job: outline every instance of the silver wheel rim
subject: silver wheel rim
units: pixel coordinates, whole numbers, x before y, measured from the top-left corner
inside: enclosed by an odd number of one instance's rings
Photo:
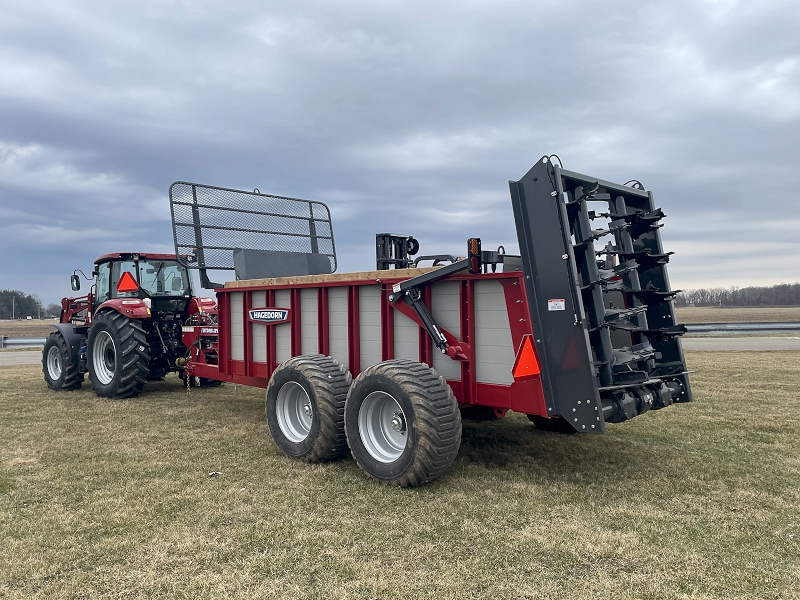
[[[106,385],[110,383],[114,377],[116,358],[116,351],[113,339],[107,331],[100,331],[94,341],[92,352],[92,358],[95,376],[101,384]]]
[[[278,425],[284,436],[294,443],[299,443],[306,439],[310,432],[313,420],[313,409],[311,401],[305,389],[299,384],[295,382],[287,382],[278,390],[276,405],[276,410]]]
[[[390,463],[398,459],[405,449],[407,438],[407,424],[406,417],[401,407],[394,397],[384,391],[377,391],[369,394],[364,400],[359,410],[358,421],[359,435],[369,454],[378,461],[384,463]]]
[[[60,349],[56,346],[52,346],[49,350],[47,355],[46,362],[49,375],[52,381],[57,381],[61,376],[63,368]]]

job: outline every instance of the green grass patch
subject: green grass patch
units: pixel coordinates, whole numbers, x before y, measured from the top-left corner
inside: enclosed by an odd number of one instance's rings
[[[797,598],[800,587],[800,352],[688,353],[696,402],[650,413],[628,423],[609,426],[607,435],[569,436],[539,432],[520,414],[492,423],[465,423],[461,452],[452,468],[435,484],[412,490],[388,488],[366,478],[351,459],[323,465],[300,464],[279,454],[269,437],[263,414],[263,391],[241,386],[185,390],[176,378],[148,386],[146,394],[128,401],[98,399],[87,384],[78,392],[49,392],[37,366],[0,368],[0,597],[21,598],[621,598]]]

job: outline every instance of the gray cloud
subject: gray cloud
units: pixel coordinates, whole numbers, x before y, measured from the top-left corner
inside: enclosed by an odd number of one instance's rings
[[[429,252],[460,252],[467,236],[480,235],[490,245],[514,246],[515,236],[506,181],[520,177],[543,153],[558,153],[568,168],[612,180],[641,179],[669,216],[662,231],[668,249],[677,251],[670,270],[674,286],[740,285],[800,280],[796,234],[800,221],[791,188],[797,172],[800,113],[800,9],[796,2],[713,0],[662,2],[527,1],[218,3],[214,2],[0,2],[0,254],[0,285],[38,293],[48,302],[66,293],[66,276],[104,252],[128,249],[169,250],[171,242],[166,192],[171,181],[182,179],[317,199],[331,205],[342,270],[365,269],[373,265],[373,233],[386,230],[416,234]]]

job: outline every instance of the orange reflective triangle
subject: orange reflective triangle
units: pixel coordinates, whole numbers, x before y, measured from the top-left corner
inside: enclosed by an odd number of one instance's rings
[[[536,376],[540,374],[540,367],[533,347],[531,335],[525,335],[519,351],[512,369],[512,374],[515,380],[520,380]]]
[[[120,292],[129,292],[134,291],[138,289],[138,285],[134,278],[129,272],[124,272],[121,277],[117,285],[117,290]]]

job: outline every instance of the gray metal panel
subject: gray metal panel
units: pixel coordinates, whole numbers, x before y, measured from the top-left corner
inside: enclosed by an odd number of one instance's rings
[[[285,323],[277,325],[272,325],[275,331],[276,347],[276,362],[280,364],[291,358],[291,323]],[[277,290],[275,293],[275,308],[291,308],[291,301],[290,290]]]
[[[510,385],[514,381],[511,371],[515,359],[515,355],[503,288],[501,283],[495,280],[475,281],[475,343],[473,347],[476,366],[476,379],[480,382]]]
[[[230,294],[230,338],[231,360],[244,361],[244,340],[243,317],[243,302],[244,292],[236,292]]]
[[[349,367],[348,354],[348,325],[347,302],[347,287],[330,287],[328,293],[329,327],[329,346],[330,356],[339,362],[347,368]]]
[[[332,273],[331,264],[328,255],[316,253],[292,252],[283,251],[246,249],[236,248],[233,252],[234,269],[237,280],[310,275]]]
[[[394,309],[393,313],[394,323],[394,354],[395,358],[400,358],[419,361],[419,334],[420,328],[415,322],[398,311]]]
[[[542,380],[548,411],[563,416],[579,429],[591,431],[604,431],[604,426],[600,401],[581,299],[577,295],[577,278],[569,228],[564,211],[564,199],[559,195],[560,183],[549,160],[539,161],[519,182],[509,181],[518,239],[524,268],[526,290],[538,354],[542,369]],[[564,299],[564,310],[549,310],[548,299]]]
[[[318,292],[317,288],[302,288],[300,292],[301,318],[301,350],[303,354],[318,354],[319,350],[318,337]]]
[[[431,287],[431,312],[437,325],[453,334],[459,340],[463,339],[461,334],[460,301],[460,283],[454,281],[434,282]],[[461,362],[452,359],[434,350],[431,366],[443,377],[450,380],[461,380]]]
[[[261,323],[250,323],[251,330],[252,358],[253,362],[266,363],[267,326]],[[263,291],[254,291],[251,295],[251,307],[258,308],[266,307],[266,293]]]
[[[380,301],[380,287],[377,285],[359,286],[359,315],[360,345],[360,367],[362,371],[367,368],[382,361],[381,342]]]

